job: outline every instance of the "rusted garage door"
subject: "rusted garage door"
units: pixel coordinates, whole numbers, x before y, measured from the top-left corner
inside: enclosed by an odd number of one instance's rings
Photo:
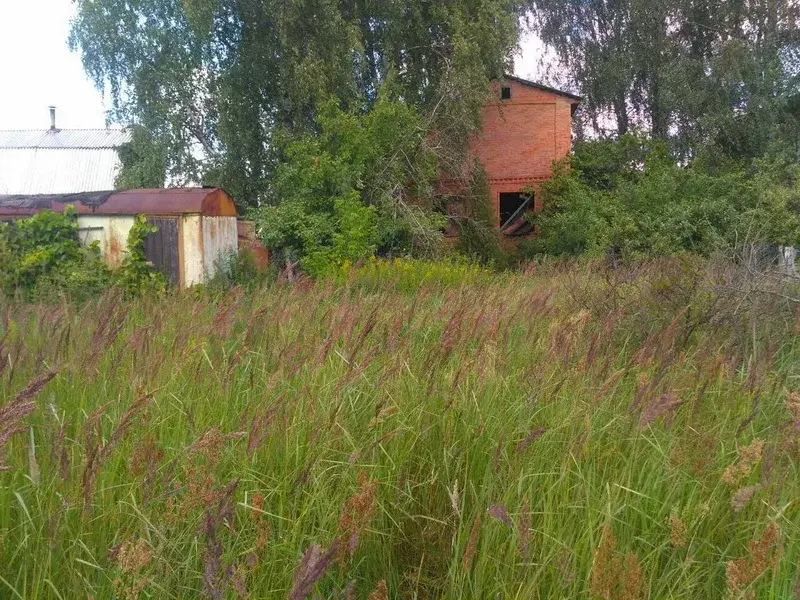
[[[178,229],[179,223],[177,218],[171,218],[149,217],[147,221],[157,227],[157,231],[146,236],[144,240],[144,247],[146,258],[155,265],[156,269],[165,275],[170,283],[177,286],[180,281],[179,252],[179,234]]]

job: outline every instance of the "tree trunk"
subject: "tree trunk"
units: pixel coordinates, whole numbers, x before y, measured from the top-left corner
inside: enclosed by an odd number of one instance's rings
[[[658,75],[653,73],[650,88],[650,101],[651,131],[652,135],[657,138],[667,138],[669,131],[669,116],[661,101],[661,87],[658,81]]]
[[[625,94],[620,92],[614,102],[614,107],[617,123],[617,132],[619,136],[625,135],[629,130],[629,116],[628,114]]]

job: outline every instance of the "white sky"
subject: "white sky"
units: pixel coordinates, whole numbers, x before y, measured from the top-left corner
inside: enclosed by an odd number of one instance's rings
[[[49,127],[49,105],[57,106],[57,125],[61,128],[101,128],[105,126],[105,112],[110,104],[86,77],[78,54],[69,52],[67,43],[70,21],[76,10],[72,0],[0,0],[0,129],[43,129]],[[535,79],[538,72],[538,60],[541,53],[541,43],[531,35],[525,35],[522,41],[522,55],[518,57],[515,71],[518,76]]]

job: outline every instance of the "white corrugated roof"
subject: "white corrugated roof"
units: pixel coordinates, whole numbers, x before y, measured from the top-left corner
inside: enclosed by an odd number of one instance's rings
[[[125,130],[108,128],[110,129],[74,129],[52,130],[0,130],[0,149],[23,148],[117,148],[124,143],[130,140],[130,132]]]
[[[65,149],[40,148],[20,149],[8,149],[0,148],[0,194],[43,194],[70,193],[112,190],[120,165],[119,157],[115,149],[83,149],[79,148]]]
[[[122,144],[130,140],[130,132],[120,129],[65,129],[61,130],[0,130],[0,194],[50,194],[86,192],[112,190],[120,165],[117,149]]]

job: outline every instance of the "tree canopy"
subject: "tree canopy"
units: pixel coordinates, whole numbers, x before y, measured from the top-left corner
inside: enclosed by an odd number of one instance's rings
[[[775,140],[796,144],[800,131],[798,127],[797,95],[800,90],[800,3],[790,0],[530,0],[532,24],[559,59],[556,71],[584,96],[583,112],[586,124],[594,130],[623,134],[635,129],[647,131],[656,138],[671,138],[683,155],[692,156],[700,147],[713,147],[728,156],[750,159],[764,154]]]
[[[79,0],[70,38],[71,47],[80,51],[86,71],[99,86],[109,86],[113,103],[113,118],[124,123],[135,123],[147,129],[163,150],[165,178],[177,183],[190,181],[225,186],[242,206],[270,201],[270,179],[282,157],[282,140],[316,131],[319,107],[333,97],[343,110],[368,111],[377,99],[379,90],[390,77],[397,97],[414,108],[437,116],[434,126],[448,144],[447,154],[458,150],[475,127],[489,79],[510,68],[511,54],[517,42],[520,5],[514,0],[464,0],[457,2],[386,0]]]
[[[94,82],[111,90],[114,120],[134,126],[132,141],[121,150],[123,168],[118,181],[124,186],[195,183],[225,187],[253,219],[274,257],[320,275],[374,253],[435,256],[441,240],[442,218],[435,213],[435,180],[440,173],[465,174],[464,189],[479,190],[480,170],[468,157],[468,139],[478,130],[491,79],[512,71],[521,23],[528,22],[555,54],[554,81],[584,96],[575,126],[578,138],[600,138],[596,144],[582,147],[571,174],[562,173],[544,190],[549,199],[541,218],[543,236],[532,245],[546,252],[569,253],[611,248],[632,255],[682,250],[703,251],[743,230],[743,219],[781,219],[792,226],[782,233],[761,225],[765,239],[790,241],[796,238],[797,172],[790,166],[800,158],[800,3],[793,0],[169,0],[79,0],[70,39]],[[469,255],[492,256],[496,240],[494,231],[463,245]],[[600,174],[608,179],[586,181],[587,173]]]

